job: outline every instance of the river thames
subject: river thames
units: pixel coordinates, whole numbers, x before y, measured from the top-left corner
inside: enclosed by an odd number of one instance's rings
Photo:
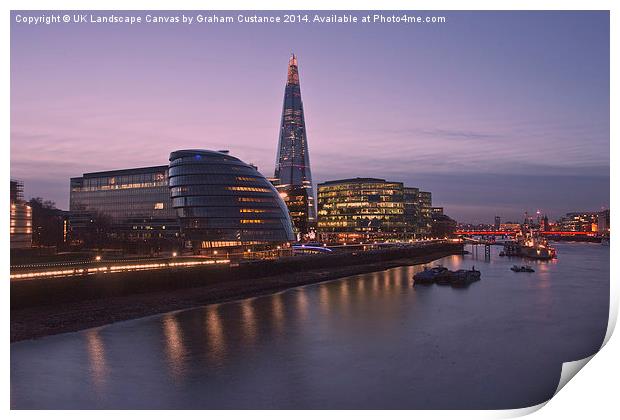
[[[585,358],[600,349],[606,330],[609,306],[609,247],[585,243],[557,243],[558,259],[548,262],[530,262],[536,273],[512,273],[509,266],[526,263],[521,259],[497,256],[501,247],[492,247],[491,261],[485,261],[483,248],[469,255],[447,257],[437,261],[450,269],[475,267],[481,271],[481,280],[464,289],[436,285],[412,287],[412,276],[423,266],[403,267],[288,290],[277,294],[153,316],[92,329],[11,344],[11,406],[15,409],[105,408],[110,409],[268,409],[495,409],[527,407],[550,399],[557,387],[563,362]]]

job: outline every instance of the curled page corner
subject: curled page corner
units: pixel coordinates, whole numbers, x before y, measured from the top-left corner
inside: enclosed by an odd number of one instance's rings
[[[615,293],[614,290],[615,288],[612,281],[610,284],[611,292],[610,290],[611,297],[610,295],[611,301],[609,311],[609,319],[606,334],[602,344],[601,349],[605,346],[611,337],[615,328],[617,320],[618,312],[618,304],[617,306],[618,299],[617,290]]]
[[[563,363],[560,379],[557,387],[552,398],[539,404],[514,410],[507,410],[500,415],[500,418],[512,418],[526,416],[539,410],[547,404],[589,361],[594,357],[596,353],[588,357],[578,360]]]
[[[510,409],[499,412],[495,418],[512,418],[523,417],[533,413],[539,410],[547,404],[549,400],[532,406],[522,408],[514,409]]]
[[[582,369],[594,356],[596,353],[590,356],[579,360],[567,362],[563,363],[562,368],[560,380],[556,389],[554,396]]]

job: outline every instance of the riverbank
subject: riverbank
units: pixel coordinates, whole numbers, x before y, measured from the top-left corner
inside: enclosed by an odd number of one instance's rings
[[[401,266],[423,264],[459,252],[461,248],[452,246],[438,246],[428,249],[412,251],[395,250],[391,253],[373,254],[353,254],[347,257],[349,265],[340,262],[340,266],[334,266],[335,259],[316,258],[318,268],[308,269],[306,262],[312,257],[302,257],[304,260],[275,263],[277,275],[264,275],[267,271],[259,266],[244,271],[191,269],[175,272],[166,276],[176,278],[173,288],[168,281],[162,282],[159,274],[132,273],[112,279],[108,276],[102,280],[103,288],[98,288],[97,279],[57,279],[41,280],[34,284],[11,284],[11,342],[82,330],[120,321],[138,318],[172,311],[273,293],[290,288]],[[114,280],[124,283],[122,288],[116,290]],[[84,294],[85,286],[92,292],[90,296]],[[35,294],[43,284],[47,289]],[[131,282],[140,284],[140,289],[132,286]],[[356,259],[369,260],[363,263],[357,263]],[[252,271],[256,272],[255,276],[249,275]]]

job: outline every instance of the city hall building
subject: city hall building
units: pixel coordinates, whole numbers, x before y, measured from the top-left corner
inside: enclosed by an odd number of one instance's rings
[[[254,167],[227,153],[204,150],[181,150],[171,153],[168,176],[172,207],[176,210],[183,236],[194,249],[205,249],[225,247],[249,247],[253,250],[288,244],[294,240],[293,228],[287,207],[275,187]]]
[[[94,228],[97,220],[103,219],[109,223],[111,239],[124,241],[175,240],[198,252],[209,249],[239,247],[261,250],[285,245],[294,240],[292,224],[285,204],[273,185],[252,166],[227,153],[204,150],[180,150],[170,154],[170,165],[89,173],[70,179],[70,224],[73,237],[78,238]]]

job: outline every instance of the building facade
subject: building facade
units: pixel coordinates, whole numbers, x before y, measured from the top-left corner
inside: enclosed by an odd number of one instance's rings
[[[443,216],[444,214],[444,208],[442,207],[432,207],[431,210],[431,215],[433,218],[437,216]]]
[[[171,200],[180,224],[182,236],[188,245],[197,251],[221,248],[250,247],[254,249],[263,249],[283,245],[294,240],[293,228],[286,205],[273,185],[252,166],[224,152],[201,150],[180,150],[171,153],[168,174]]]
[[[405,213],[404,188],[401,182],[390,182],[383,179],[371,178],[355,178],[326,182],[318,185],[318,220],[317,231],[322,239],[329,242],[337,242],[341,243],[374,240],[400,240],[405,239],[407,228]]]
[[[179,228],[175,210],[172,206],[168,185],[167,166],[149,167],[90,173],[86,173],[81,177],[70,178],[70,210],[69,223],[74,237],[78,237],[83,233],[97,227],[93,226],[98,222],[108,224],[112,237],[131,240],[157,238],[169,238],[178,236]]]
[[[428,235],[431,233],[432,219],[432,193],[425,191],[419,191],[419,209],[420,214],[419,221],[419,234],[424,235]]]
[[[567,214],[556,222],[555,230],[561,231],[592,232],[596,232],[598,229],[597,225],[598,223],[598,212],[573,212]]]
[[[499,229],[500,231],[511,232],[517,232],[522,230],[522,227],[520,223],[516,223],[508,221],[504,223],[500,223],[500,227]]]
[[[610,231],[610,210],[608,209],[602,211],[598,213],[597,222],[597,230],[599,234],[605,235],[609,235]]]
[[[420,228],[420,213],[419,192],[419,188],[413,187],[403,187],[404,213],[407,234],[415,235],[419,234]]]
[[[436,238],[449,237],[455,233],[457,226],[457,222],[448,216],[443,213],[443,208],[439,208],[435,207],[437,208],[433,208],[432,217],[431,236]],[[441,209],[441,211],[435,211],[435,209]]]
[[[32,247],[32,211],[30,206],[24,201],[23,194],[23,182],[16,180],[10,180],[10,249],[26,249]]]
[[[316,222],[315,199],[310,166],[307,134],[301,94],[297,59],[293,53],[289,59],[287,80],[284,97],[274,177],[277,189],[282,195],[289,207],[295,229],[302,235],[309,233],[313,228]]]

